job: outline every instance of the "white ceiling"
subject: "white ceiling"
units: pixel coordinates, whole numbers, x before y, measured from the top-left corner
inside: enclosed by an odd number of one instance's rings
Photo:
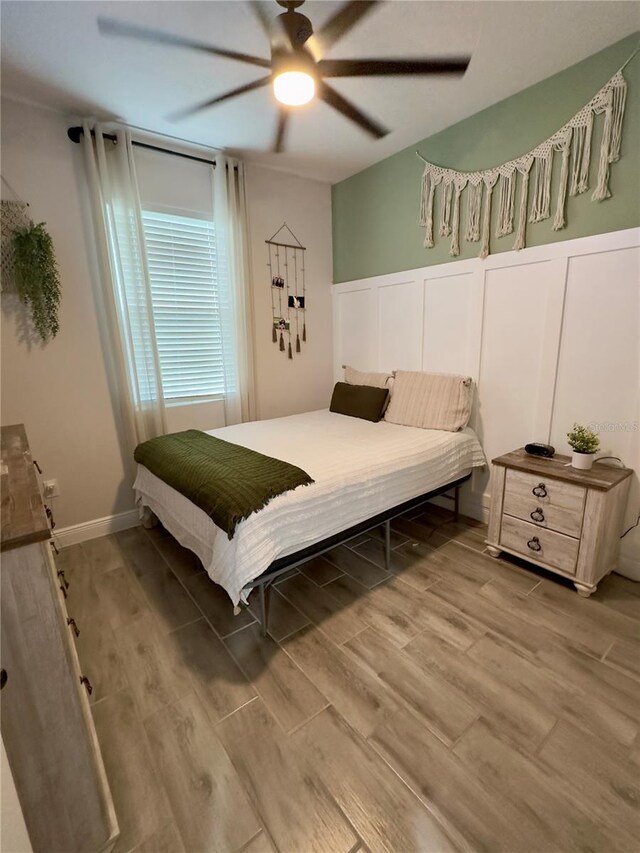
[[[262,69],[192,51],[100,36],[95,20],[100,14],[143,24],[267,58],[269,53],[264,34],[245,3],[237,0],[113,2],[2,0],[2,95],[39,104],[74,115],[119,118],[133,125],[203,144],[243,153],[246,158],[327,181],[337,181],[576,62],[640,28],[640,2],[561,0],[557,2],[494,2],[490,0],[391,0],[373,11],[331,50],[330,57],[431,56],[471,52],[473,59],[463,79],[396,78],[335,80],[335,88],[394,131],[376,142],[320,101],[298,109],[290,125],[286,154],[268,153],[274,132],[276,113],[272,92],[267,88],[250,93],[177,124],[167,121],[166,114],[262,76]],[[342,4],[334,0],[308,0],[303,9],[317,28]],[[273,2],[273,15],[283,11]]]

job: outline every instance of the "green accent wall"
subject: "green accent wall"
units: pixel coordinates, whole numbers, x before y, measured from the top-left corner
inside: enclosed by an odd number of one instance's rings
[[[335,283],[452,261],[449,255],[450,239],[436,236],[434,249],[423,248],[424,230],[418,223],[423,164],[414,153],[417,148],[429,162],[467,171],[491,168],[529,151],[563,125],[599,90],[637,48],[640,34],[636,33],[571,67],[417,143],[332,187],[333,265]],[[601,202],[590,201],[596,178],[603,119],[598,116],[593,127],[590,191],[576,197],[567,197],[565,229],[552,231],[553,212],[560,168],[555,162],[551,218],[527,227],[527,247],[640,226],[640,54],[624,70],[628,91],[620,160],[611,166],[610,181],[611,198]],[[466,191],[463,195],[459,260],[476,257],[480,243],[467,243],[463,238],[466,210]],[[492,222],[491,254],[512,250],[514,234],[498,239]],[[438,189],[434,219],[437,225],[439,193]],[[494,218],[498,206],[493,204]]]

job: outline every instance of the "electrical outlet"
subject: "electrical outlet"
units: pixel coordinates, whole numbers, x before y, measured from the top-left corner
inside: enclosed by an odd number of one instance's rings
[[[52,479],[43,481],[43,486],[44,498],[47,499],[58,497],[60,493],[57,479]]]

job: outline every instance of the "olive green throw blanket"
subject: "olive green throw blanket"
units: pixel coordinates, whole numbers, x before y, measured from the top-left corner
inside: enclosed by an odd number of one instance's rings
[[[308,474],[296,466],[195,430],[189,430],[154,438],[138,445],[134,453],[135,460],[202,509],[232,539],[238,523],[263,507],[274,497],[288,491],[314,482]]]

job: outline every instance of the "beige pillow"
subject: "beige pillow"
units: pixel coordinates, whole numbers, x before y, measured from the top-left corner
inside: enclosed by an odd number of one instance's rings
[[[370,386],[384,388],[389,388],[392,377],[391,373],[361,372],[349,366],[345,365],[344,368],[345,373],[344,378],[346,383],[353,385]]]
[[[400,371],[396,371],[393,393],[384,418],[388,422],[421,428],[457,431],[467,425],[471,413],[472,395],[472,380],[468,377],[456,375]]]

